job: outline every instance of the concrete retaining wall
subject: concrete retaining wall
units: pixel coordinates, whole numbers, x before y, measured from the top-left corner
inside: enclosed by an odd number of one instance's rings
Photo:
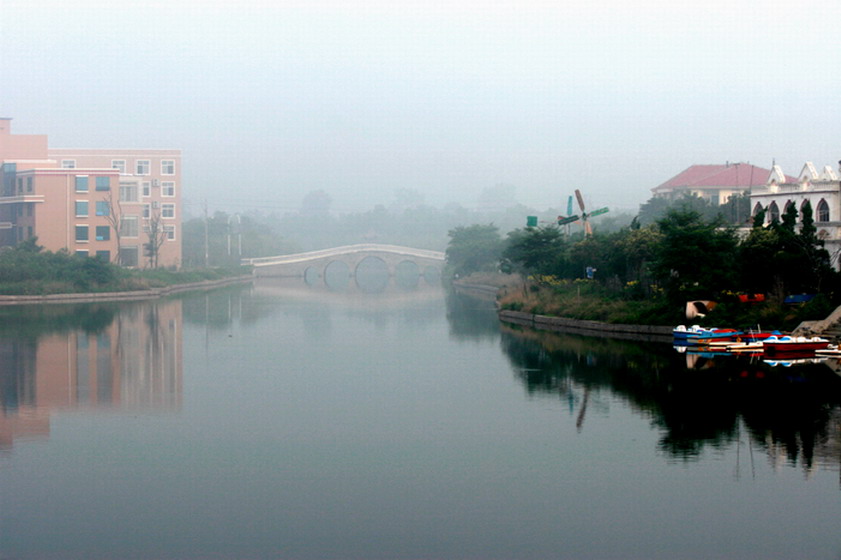
[[[545,316],[522,312],[506,310],[500,310],[499,315],[500,321],[544,330],[577,334],[634,340],[665,342],[671,342],[673,338],[672,331],[673,327],[667,326],[616,324],[559,317]]]

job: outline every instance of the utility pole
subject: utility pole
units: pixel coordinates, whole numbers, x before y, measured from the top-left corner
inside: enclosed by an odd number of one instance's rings
[[[231,241],[232,234],[237,235],[237,254],[241,259],[241,222],[239,214],[234,214],[228,217],[228,237],[227,242],[228,256],[232,256]],[[236,226],[234,231],[234,225]]]
[[[209,268],[209,241],[208,218],[208,213],[207,200],[205,197],[204,206],[204,249],[205,247],[204,262],[205,268]]]

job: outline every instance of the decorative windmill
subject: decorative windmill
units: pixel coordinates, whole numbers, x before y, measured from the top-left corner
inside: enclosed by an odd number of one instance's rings
[[[603,207],[588,213],[587,213],[583,197],[579,189],[575,189],[575,195],[581,212],[581,216],[573,214],[573,196],[568,197],[567,216],[558,216],[556,224],[562,226],[566,225],[568,234],[568,225],[581,220],[586,237],[592,235],[592,227],[589,221],[589,218],[609,212],[608,207]],[[529,217],[534,219],[534,225],[536,225],[536,217]]]
[[[569,195],[568,201],[567,210],[566,212],[567,216],[558,216],[557,221],[557,225],[568,225],[579,220],[579,216],[573,214],[573,197]],[[568,226],[567,228],[567,234],[568,232]]]
[[[585,234],[585,236],[592,236],[592,227],[590,223],[589,218],[609,212],[607,207],[600,208],[588,213],[586,211],[584,200],[580,190],[576,189],[575,193],[578,204],[581,211],[581,219]]]

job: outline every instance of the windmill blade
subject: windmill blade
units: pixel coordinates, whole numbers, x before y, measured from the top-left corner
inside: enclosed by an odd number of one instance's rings
[[[576,188],[575,193],[579,206],[581,210],[581,216],[582,224],[586,236],[592,235],[592,227],[590,224],[588,217],[589,217],[585,210],[585,205],[583,197],[580,191]]]
[[[568,215],[566,216],[572,216],[573,214],[573,197],[570,195],[568,199],[567,210],[566,214]]]
[[[582,213],[585,213],[585,206],[583,197],[580,191],[581,190],[576,189],[575,192],[576,197],[580,208]]]

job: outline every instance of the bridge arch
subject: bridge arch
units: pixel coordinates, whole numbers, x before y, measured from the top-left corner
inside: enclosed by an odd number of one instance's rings
[[[422,277],[427,284],[435,285],[440,282],[440,277],[446,256],[441,252],[390,245],[372,244],[358,244],[317,251],[288,255],[247,259],[243,259],[243,264],[253,266],[253,274],[258,277],[299,277],[310,286],[327,284],[329,274],[342,275],[336,270],[344,270],[348,280],[353,279],[359,289],[359,277],[368,273],[371,267],[387,270],[387,278],[402,288],[412,288],[412,271],[416,272],[415,287]]]

